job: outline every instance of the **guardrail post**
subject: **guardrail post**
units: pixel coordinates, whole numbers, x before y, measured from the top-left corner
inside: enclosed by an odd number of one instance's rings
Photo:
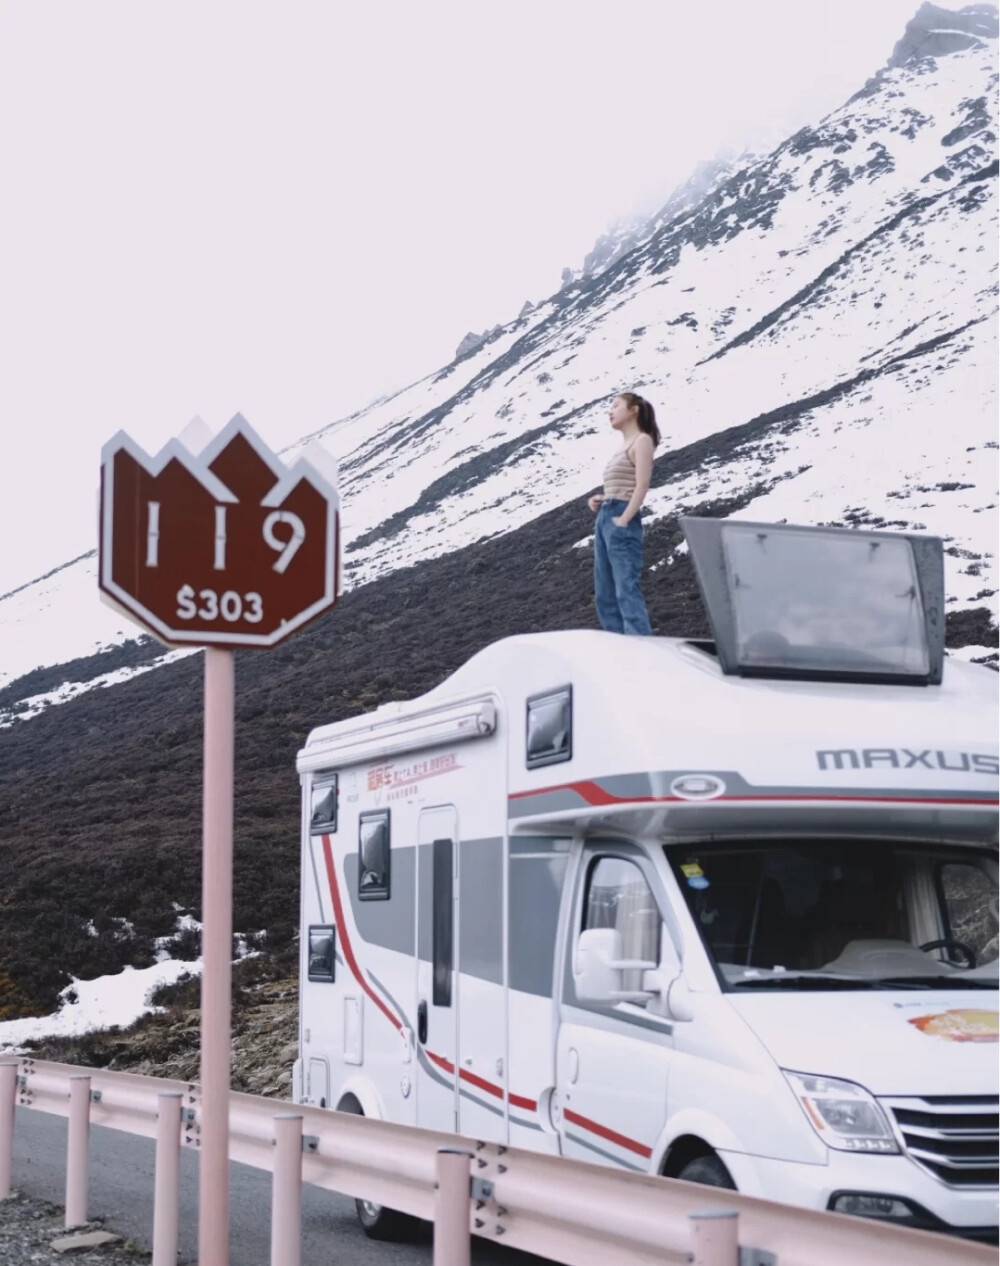
[[[690,1259],[694,1266],[738,1266],[739,1258],[738,1229],[738,1214],[734,1211],[712,1210],[692,1213],[689,1217],[691,1229],[692,1255]]]
[[[436,1189],[434,1207],[433,1266],[470,1266],[471,1244],[470,1213],[470,1176],[471,1154],[462,1148],[438,1148],[436,1160]]]
[[[87,1223],[89,1128],[91,1079],[88,1075],[72,1075],[69,1079],[69,1105],[65,1213],[65,1225],[67,1229]]]
[[[275,1116],[274,1121],[276,1151],[272,1183],[271,1259],[271,1266],[301,1266],[302,1114],[286,1113]]]
[[[0,1200],[9,1198],[12,1188],[13,1141],[18,1063],[0,1063]]]
[[[152,1266],[176,1266],[178,1247],[180,1140],[181,1129],[182,1093],[177,1090],[158,1093],[158,1115],[156,1140]]]

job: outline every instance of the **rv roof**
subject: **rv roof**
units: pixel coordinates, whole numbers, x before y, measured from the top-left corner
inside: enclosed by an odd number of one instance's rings
[[[509,701],[537,689],[572,683],[575,691],[592,690],[600,695],[609,730],[641,738],[641,726],[652,718],[701,733],[726,727],[750,736],[772,733],[818,732],[872,734],[877,742],[887,741],[891,731],[943,747],[974,742],[995,747],[998,675],[985,668],[949,658],[940,685],[914,691],[872,682],[804,680],[727,676],[706,644],[682,639],[626,637],[587,629],[515,636],[488,645],[427,694],[413,700],[387,704],[378,710],[379,718],[404,717],[457,700],[496,693]],[[359,725],[363,718],[356,717],[314,729],[306,746]]]

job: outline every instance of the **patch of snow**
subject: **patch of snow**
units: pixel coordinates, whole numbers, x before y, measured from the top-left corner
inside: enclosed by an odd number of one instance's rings
[[[175,922],[175,928],[174,932],[166,936],[155,938],[153,944],[154,952],[158,962],[164,962],[170,960],[171,956],[170,951],[182,933],[192,931],[201,934],[202,924],[190,914],[181,912]],[[175,911],[183,911],[183,907],[173,903]]]
[[[975,646],[965,646],[960,648],[947,650],[946,655],[953,658],[974,663],[990,663],[995,666],[1000,658],[1000,654],[995,647]]]
[[[54,690],[27,697],[21,701],[16,710],[0,710],[0,728],[8,728],[22,721],[27,721],[39,715],[49,707],[67,702],[93,690],[119,684],[185,657],[199,652],[200,648],[183,648],[168,652],[154,660],[138,666],[120,669],[97,676],[85,682],[64,682]]]
[[[49,1037],[70,1037],[115,1027],[127,1028],[145,1014],[160,1010],[149,1001],[153,993],[160,985],[175,983],[184,973],[201,974],[201,961],[189,962],[166,960],[142,969],[126,967],[119,973],[87,981],[75,979],[61,993],[62,1001],[57,1011],[48,1016],[17,1019],[0,1022],[0,1053],[17,1053],[26,1041]]]

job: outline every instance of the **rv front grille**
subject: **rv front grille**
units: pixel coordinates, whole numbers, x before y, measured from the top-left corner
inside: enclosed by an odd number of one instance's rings
[[[882,1099],[883,1105],[891,1111],[901,1140],[909,1156],[943,1182],[952,1187],[997,1187],[1000,1158],[1000,1099],[988,1096],[929,1096],[921,1098]]]

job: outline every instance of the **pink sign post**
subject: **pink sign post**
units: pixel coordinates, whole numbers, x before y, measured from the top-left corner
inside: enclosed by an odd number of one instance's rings
[[[101,478],[99,580],[102,598],[131,617],[167,645],[205,647],[203,822],[200,1171],[199,1178],[199,1266],[227,1266],[229,1259],[228,1181],[231,1003],[234,728],[234,649],[273,646],[334,604],[339,590],[339,504],[333,460],[313,443],[288,467],[272,452],[239,414],[213,439],[198,448],[175,438],[152,458],[122,431],[103,447]]]

